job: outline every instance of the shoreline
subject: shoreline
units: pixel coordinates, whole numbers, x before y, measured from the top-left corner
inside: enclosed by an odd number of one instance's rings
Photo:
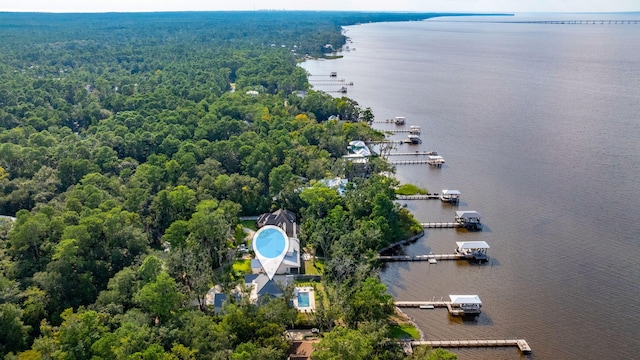
[[[396,242],[378,251],[378,254],[381,254],[385,252],[395,248],[399,246],[405,245],[416,241],[425,235],[425,233],[424,228],[420,233],[410,237],[410,238]]]
[[[399,317],[403,318],[405,323],[407,323],[413,326],[418,331],[419,335],[419,341],[423,341],[425,339],[423,330],[415,323],[414,319],[409,316],[398,307],[394,306],[396,313]]]

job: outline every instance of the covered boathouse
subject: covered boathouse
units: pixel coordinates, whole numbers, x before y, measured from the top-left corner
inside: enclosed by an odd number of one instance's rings
[[[448,202],[452,204],[458,204],[459,202],[460,197],[461,193],[459,190],[453,190],[444,189],[442,192],[440,196],[440,200],[443,202]]]
[[[470,230],[482,230],[481,216],[478,212],[474,211],[456,211],[455,221],[462,227],[466,228]]]
[[[449,310],[452,316],[466,316],[470,315],[472,316],[479,315],[481,312],[482,303],[478,295],[449,295],[450,301],[450,306]]]
[[[474,260],[478,262],[485,262],[489,260],[487,254],[487,250],[491,247],[484,241],[469,241],[465,242],[456,242],[457,248],[456,246],[455,253],[458,254],[463,255],[465,258]]]

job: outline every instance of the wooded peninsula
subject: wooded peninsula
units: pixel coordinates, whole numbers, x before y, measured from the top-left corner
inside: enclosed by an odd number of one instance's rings
[[[346,97],[336,97],[311,89],[306,71],[296,64],[305,58],[327,56],[347,43],[341,26],[380,21],[415,21],[448,14],[254,11],[250,12],[126,13],[82,14],[0,13],[0,272],[0,357],[11,359],[286,359],[292,341],[287,335],[291,330],[312,329],[318,339],[312,359],[405,359],[398,338],[416,336],[414,328],[390,321],[394,313],[393,300],[379,279],[378,250],[423,231],[409,211],[394,202],[398,181],[382,174],[394,171],[381,157],[370,157],[365,163],[344,158],[350,140],[381,141],[385,135],[370,128],[371,110]],[[300,252],[305,254],[294,282],[282,289],[283,296],[267,296],[253,302],[244,279],[251,274],[250,253],[240,252],[256,222],[239,220],[284,209],[295,217]],[[301,312],[290,304],[294,286],[307,286],[315,290],[315,311]],[[450,359],[456,356],[446,351],[416,351],[414,359]],[[214,287],[227,298],[220,310],[206,300]],[[330,179],[347,179],[339,190],[327,184]]]

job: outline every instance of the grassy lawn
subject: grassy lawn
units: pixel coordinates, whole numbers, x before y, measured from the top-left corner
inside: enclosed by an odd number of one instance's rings
[[[395,339],[413,339],[417,340],[421,337],[417,328],[410,324],[401,324],[397,325],[390,325],[391,333],[391,337]]]
[[[409,184],[403,184],[395,191],[397,195],[410,195],[423,194],[427,194],[427,189],[423,189],[416,186],[417,185]]]
[[[232,266],[232,270],[234,273],[251,274],[251,260],[249,259],[245,259],[243,260],[238,260],[234,262]]]
[[[324,260],[316,259],[315,263],[315,267],[313,260],[308,260],[304,261],[305,267],[305,274],[312,275],[322,275],[324,272]]]
[[[257,230],[256,225],[254,220],[241,220],[239,223],[244,227],[254,230],[254,231]]]

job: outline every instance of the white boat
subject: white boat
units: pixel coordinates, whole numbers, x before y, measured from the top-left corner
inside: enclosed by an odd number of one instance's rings
[[[404,125],[405,123],[406,118],[401,116],[396,116],[394,119],[394,123],[397,125]]]
[[[410,128],[409,133],[412,134],[419,134],[421,133],[421,129],[420,126],[411,125]]]

